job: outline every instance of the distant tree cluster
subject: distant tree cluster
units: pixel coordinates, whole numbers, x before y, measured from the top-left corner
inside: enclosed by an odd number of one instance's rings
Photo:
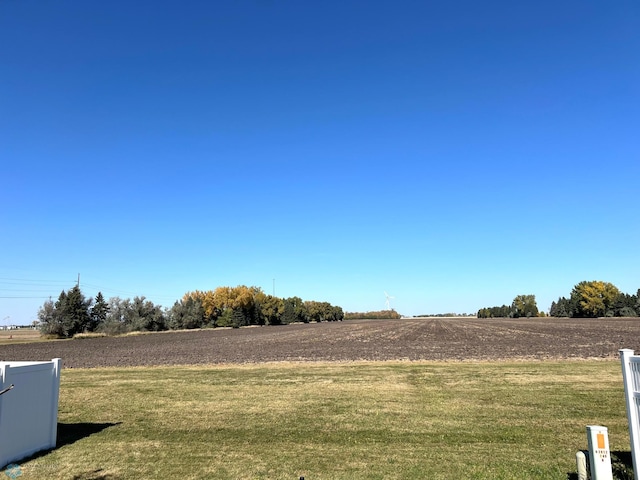
[[[608,282],[598,281],[583,281],[574,286],[569,298],[561,297],[556,301],[552,302],[549,312],[550,316],[559,317],[593,318],[600,317],[635,317],[640,316],[640,288],[634,296],[622,292],[614,285]]]
[[[365,312],[348,312],[344,314],[344,320],[367,319],[400,319],[401,315],[392,309],[390,310],[373,311]]]
[[[227,326],[236,327],[252,325],[278,325],[299,322],[303,323],[329,321],[341,321],[345,317],[342,308],[326,302],[310,301],[303,301],[300,297],[281,298],[266,294],[258,287],[237,286],[239,287],[219,287],[212,291],[197,291],[187,293],[180,302],[176,302],[172,309],[176,323],[175,328],[223,327]],[[202,309],[202,315],[191,315],[188,322],[180,324],[179,320],[185,307],[191,305],[200,305]]]
[[[603,317],[640,317],[640,289],[633,295],[622,292],[614,285],[608,282],[600,281],[583,281],[574,286],[569,297],[561,297],[552,303],[549,310],[549,316],[556,317],[592,318]],[[512,304],[485,308],[480,309],[477,314],[478,318],[510,317],[515,318],[522,317],[545,316],[544,312],[538,312],[534,295],[519,295],[513,300]]]
[[[541,315],[538,309],[535,295],[519,295],[514,298],[511,305],[506,305],[484,308],[480,309],[477,314],[477,318],[496,318],[509,317],[513,318],[528,317],[536,317]]]
[[[171,329],[188,329],[212,327],[238,327],[252,325],[274,325],[304,322],[341,321],[344,317],[343,309],[325,302],[304,301],[298,297],[284,299],[265,294],[259,287],[220,287],[212,291],[197,291],[187,293],[169,309],[154,304],[143,296],[123,300],[116,296],[106,301],[100,292],[94,299],[84,297],[79,287],[75,286],[67,292],[63,291],[56,302],[46,301],[38,311],[41,333],[67,339],[78,333],[95,332],[119,334],[135,331],[159,331]]]
[[[465,317],[472,316],[466,313],[440,313],[438,314],[428,314],[414,315],[414,318],[444,318],[461,317]]]

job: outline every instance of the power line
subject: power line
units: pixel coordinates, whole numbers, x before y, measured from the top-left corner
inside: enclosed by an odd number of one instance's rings
[[[47,299],[58,295],[61,289],[65,291],[79,285],[80,275],[80,273],[75,281],[63,280],[39,279],[32,279],[12,277],[4,277],[0,276],[0,294],[9,294],[7,295],[0,295],[0,299]],[[116,288],[106,287],[90,283],[82,283],[82,289],[94,290],[105,293],[109,295],[131,297],[140,297],[173,300],[181,297],[180,294],[177,298],[172,295],[159,295],[148,294],[146,295]],[[11,295],[12,291],[18,294],[16,295]],[[47,296],[35,294],[46,294]],[[24,293],[24,295],[19,295],[20,293]],[[53,294],[54,291],[58,293]]]
[[[65,280],[40,279],[26,278],[28,279],[22,278],[16,278],[12,276],[10,277],[0,277],[0,279],[6,280],[17,281],[34,282],[32,281],[39,282],[46,282],[51,283],[63,282],[67,283],[67,281]]]
[[[35,286],[50,286],[63,285],[67,285],[71,282],[61,281],[39,280],[13,279],[9,278],[0,278],[0,284],[20,285]]]
[[[95,290],[105,293],[112,293],[116,294],[129,296],[133,297],[137,296],[139,297],[143,296],[147,297],[147,296],[156,298],[175,298],[169,295],[165,295],[141,294],[140,292],[136,293],[131,293],[133,292],[95,285],[96,284],[83,283],[83,286]]]
[[[44,290],[22,289],[12,289],[0,288],[0,294],[18,293],[27,294],[34,294],[38,293],[45,294],[50,294],[51,290]]]
[[[48,299],[52,297],[52,290],[60,290],[69,285],[70,281],[45,279],[34,279],[11,277],[0,277],[0,299]]]
[[[39,296],[0,296],[0,299],[47,299],[52,297],[50,296],[43,296],[45,297]]]

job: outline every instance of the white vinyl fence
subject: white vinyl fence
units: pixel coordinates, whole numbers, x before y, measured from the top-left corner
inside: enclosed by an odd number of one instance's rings
[[[640,466],[638,462],[640,458],[640,356],[634,355],[634,351],[629,349],[623,349],[619,351],[621,360],[628,421],[631,450],[634,468],[634,476],[635,480],[640,480]]]
[[[17,362],[6,361],[0,362],[0,391],[14,386],[0,396],[0,468],[8,464],[29,456],[39,451],[54,448],[56,444],[60,375],[63,360],[57,358],[47,362]]]

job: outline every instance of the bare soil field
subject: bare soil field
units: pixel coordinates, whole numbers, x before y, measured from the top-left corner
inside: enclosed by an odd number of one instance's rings
[[[620,348],[640,349],[640,318],[592,319],[481,319],[459,318],[424,318],[420,319],[348,321],[329,323],[154,333],[119,337],[90,338],[0,345],[0,360],[45,360],[61,357],[66,368],[75,368],[202,364],[253,363],[288,361],[380,361],[393,360],[480,361],[484,360],[617,358]]]

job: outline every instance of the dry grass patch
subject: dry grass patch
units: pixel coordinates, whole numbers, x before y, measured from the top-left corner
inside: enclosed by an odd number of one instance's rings
[[[30,328],[20,328],[22,329],[4,330],[0,330],[0,345],[16,344],[49,341],[50,339],[42,336],[38,330],[34,330]]]
[[[75,339],[99,338],[100,338],[109,336],[105,333],[101,332],[88,332],[86,333],[78,333],[72,336]]]

